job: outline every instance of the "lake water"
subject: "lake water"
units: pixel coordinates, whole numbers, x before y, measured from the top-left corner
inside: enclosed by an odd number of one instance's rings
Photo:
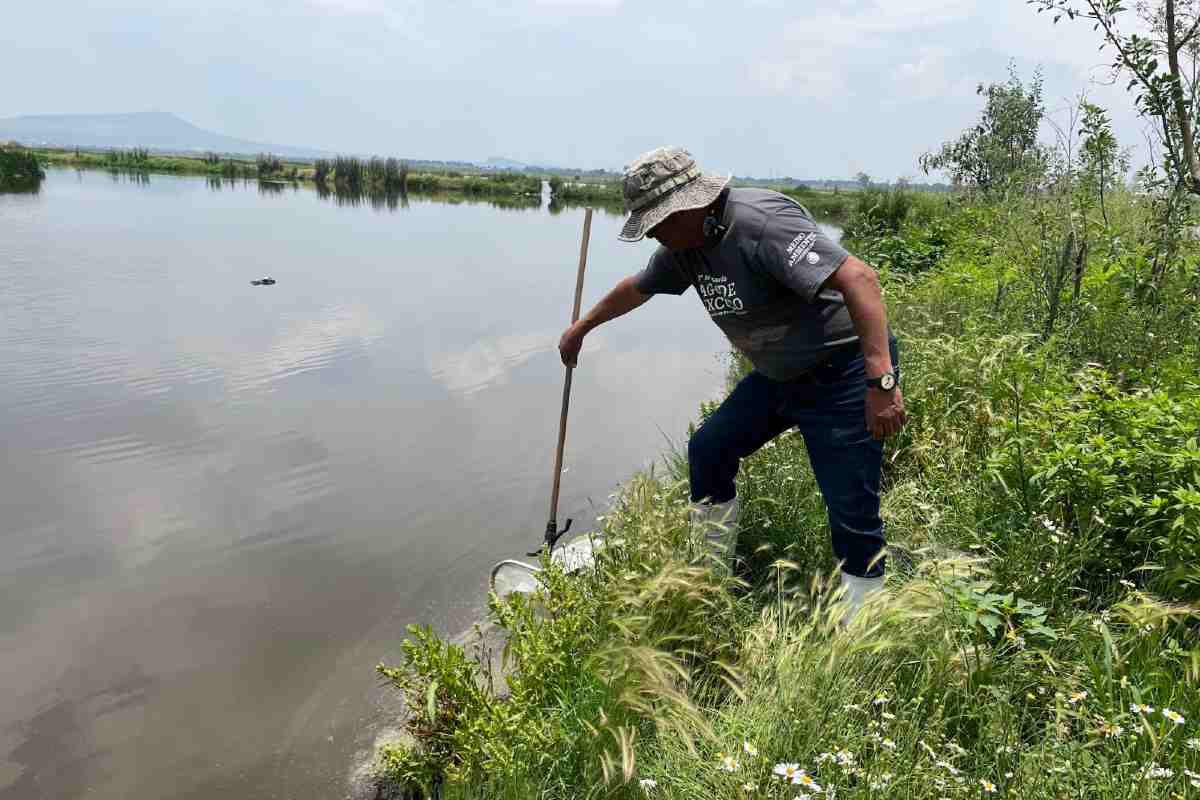
[[[397,663],[405,625],[426,622],[449,634],[463,630],[480,614],[490,565],[538,545],[546,522],[563,374],[555,344],[569,319],[583,214],[413,200],[395,209],[340,205],[307,189],[262,192],[253,183],[212,185],[204,178],[154,176],[140,180],[56,169],[36,195],[0,195],[0,723],[0,798],[342,798],[351,766],[395,715],[396,699],[378,685],[376,663]],[[683,440],[700,402],[721,392],[727,345],[690,292],[682,298],[660,298],[589,336],[575,377],[559,516],[585,531],[622,481]],[[595,214],[583,308],[646,260],[654,243],[618,243],[619,217]],[[249,281],[268,274],[278,285],[254,288]]]

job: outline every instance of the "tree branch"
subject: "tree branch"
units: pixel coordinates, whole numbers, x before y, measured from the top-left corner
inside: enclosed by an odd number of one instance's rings
[[[1195,143],[1193,139],[1191,119],[1188,114],[1183,91],[1182,79],[1178,54],[1181,45],[1176,42],[1175,15],[1175,0],[1165,0],[1165,6],[1168,62],[1171,76],[1171,92],[1177,124],[1179,128],[1184,160],[1191,178],[1191,192],[1200,194],[1200,162],[1195,151]]]

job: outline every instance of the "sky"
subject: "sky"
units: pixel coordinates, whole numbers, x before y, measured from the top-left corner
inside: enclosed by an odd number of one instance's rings
[[[849,178],[862,171],[882,180],[922,178],[917,159],[975,121],[982,106],[976,85],[1005,80],[1010,59],[1024,77],[1043,69],[1048,112],[1062,125],[1079,92],[1109,109],[1121,144],[1135,148],[1134,162],[1145,161],[1143,129],[1121,84],[1106,85],[1108,57],[1088,24],[1053,23],[1022,0],[746,0],[735,2],[578,0],[76,0],[12,4],[0,33],[0,115],[170,111],[205,129],[254,141],[417,159],[474,160],[503,157],[534,164],[618,169],[646,150],[665,144],[685,145],[707,171],[766,177]]]

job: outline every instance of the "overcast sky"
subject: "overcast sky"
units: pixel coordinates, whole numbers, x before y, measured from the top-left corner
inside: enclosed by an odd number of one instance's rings
[[[532,163],[618,168],[642,151],[668,142],[686,145],[708,170],[758,176],[849,177],[862,170],[882,179],[919,175],[916,157],[967,126],[978,115],[977,83],[1004,80],[1010,57],[1026,77],[1040,64],[1045,72],[1048,107],[1060,115],[1081,89],[1110,109],[1122,144],[1146,148],[1128,96],[1119,88],[1097,85],[1108,59],[1085,24],[1053,26],[1022,0],[747,0],[705,3],[682,0],[249,0],[79,0],[9,4],[0,34],[0,118],[19,114],[164,110],[218,133],[265,142],[415,158],[479,160],[498,155]]]

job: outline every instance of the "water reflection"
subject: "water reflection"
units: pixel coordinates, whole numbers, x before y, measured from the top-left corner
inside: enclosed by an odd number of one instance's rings
[[[442,191],[378,191],[341,185],[331,186],[322,183],[304,184],[297,182],[274,181],[217,174],[203,176],[208,189],[217,192],[255,186],[259,195],[266,197],[279,196],[290,190],[297,193],[311,188],[318,197],[339,207],[357,208],[368,207],[375,211],[397,212],[408,208],[411,198],[448,205],[471,205],[518,211],[537,211],[545,208],[554,216],[587,207],[609,216],[623,216],[624,211],[620,205],[599,205],[584,201],[559,199],[544,191],[542,195],[498,195],[492,196]],[[145,171],[115,168],[106,168],[113,183],[151,186],[151,173]],[[83,181],[86,170],[76,170],[77,179]],[[38,188],[18,190],[22,193],[37,193]]]
[[[410,621],[465,629],[483,605],[489,566],[537,541],[544,519],[563,377],[554,344],[570,311],[582,212],[556,203],[557,219],[537,213],[550,199],[320,192],[216,175],[152,177],[51,170],[41,198],[5,197],[0,261],[0,438],[9,454],[0,470],[0,800],[154,797],[340,797],[352,755],[373,740],[373,725],[394,722],[371,666],[396,659],[397,640]],[[576,379],[560,514],[583,521],[632,469],[659,455],[663,432],[678,436],[723,377],[721,334],[690,301],[663,301],[589,341]],[[601,214],[593,221],[587,302],[636,267],[649,251],[617,242],[620,220]],[[268,274],[280,279],[275,287],[250,287],[249,280]],[[365,206],[385,213],[339,212],[338,205]]]
[[[298,185],[276,181],[271,181],[257,180],[258,194],[268,196],[279,195],[289,188],[298,189]]]
[[[108,172],[114,184],[126,183],[144,186],[149,186],[151,182],[149,172],[114,168],[108,168]]]

